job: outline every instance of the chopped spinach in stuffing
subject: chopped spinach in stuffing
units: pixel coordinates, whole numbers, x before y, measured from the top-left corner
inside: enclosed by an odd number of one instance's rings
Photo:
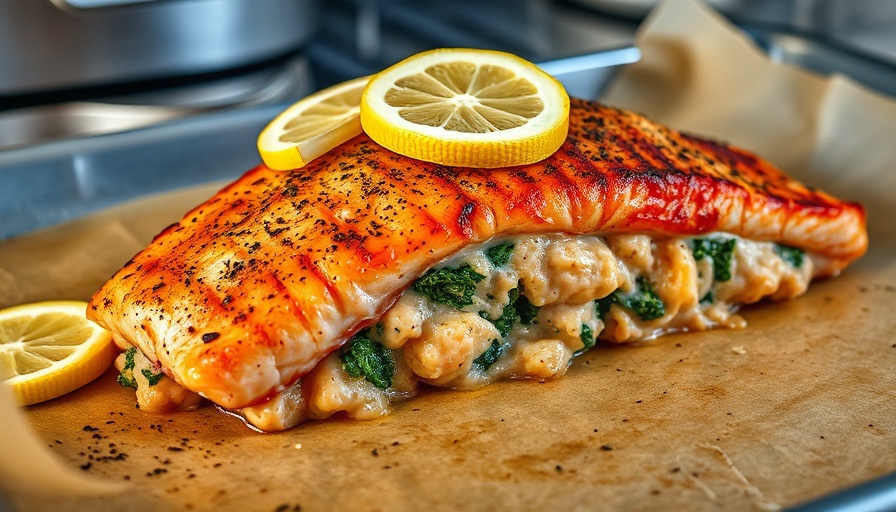
[[[163,373],[154,374],[148,369],[144,368],[141,372],[143,376],[148,380],[149,386],[155,386],[161,380],[164,375]]]
[[[514,248],[514,244],[502,244],[488,248],[485,252],[487,259],[496,267],[500,267],[506,264],[509,260],[512,254]]]
[[[593,331],[590,326],[586,324],[581,324],[580,338],[583,343],[583,348],[576,352],[576,355],[583,353],[594,347],[596,343],[596,339],[594,335]]]
[[[521,324],[526,325],[531,325],[535,320],[538,314],[539,307],[534,305],[523,295],[519,294],[514,304],[518,316]]]
[[[484,311],[480,312],[480,316],[492,322],[503,338],[507,336],[517,322],[523,325],[531,325],[534,321],[538,312],[538,307],[532,305],[526,297],[520,293],[519,288],[515,288],[508,291],[508,303],[504,306],[501,316],[497,319],[491,319]]]
[[[615,303],[634,312],[641,319],[647,321],[656,319],[662,317],[665,313],[665,306],[661,299],[656,295],[647,279],[643,277],[638,277],[636,281],[637,287],[633,292],[627,294],[618,289],[606,297],[596,301],[596,310],[599,317],[603,319],[605,315],[609,312],[611,305]]]
[[[490,367],[497,361],[503,352],[504,348],[502,344],[500,344],[498,340],[493,340],[488,349],[475,359],[473,360],[473,364],[478,367],[483,371],[487,370]]]
[[[431,269],[413,283],[412,288],[413,290],[435,302],[445,304],[460,310],[466,306],[472,305],[477,283],[486,278],[478,273],[467,263],[458,267],[446,267],[435,269]]]
[[[804,251],[798,248],[777,244],[775,246],[775,250],[780,257],[787,263],[796,268],[801,268],[804,260]]]
[[[496,327],[502,339],[506,337],[517,323],[524,325],[532,325],[538,312],[538,308],[532,305],[526,297],[520,293],[520,288],[515,288],[508,291],[508,304],[505,305],[499,318],[492,320],[485,311],[480,311],[480,316],[490,321]],[[484,372],[503,354],[504,346],[494,339],[489,349],[473,361],[476,366],[480,367]]]
[[[502,315],[497,320],[492,320],[486,317],[490,321],[491,321],[499,332],[502,338],[507,336],[515,324],[520,319],[515,304],[519,296],[519,292],[518,288],[513,288],[508,293],[509,303],[505,305],[502,311]]]
[[[713,262],[713,273],[715,281],[727,281],[731,279],[731,265],[733,254],[736,244],[736,239],[732,238],[697,238],[693,240],[693,255],[696,260],[708,258]]]
[[[343,349],[340,355],[345,371],[352,377],[363,377],[380,389],[388,389],[392,384],[395,368],[395,362],[390,351],[385,346],[372,340],[367,336],[367,332],[363,331],[352,338],[348,345]]]
[[[137,382],[133,374],[133,370],[135,369],[135,358],[137,350],[135,347],[130,347],[125,352],[125,363],[117,379],[118,384],[124,387],[135,389],[137,389]]]

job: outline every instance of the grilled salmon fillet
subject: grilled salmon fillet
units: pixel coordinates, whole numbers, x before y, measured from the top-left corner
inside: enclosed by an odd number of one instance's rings
[[[302,169],[278,173],[259,165],[160,233],[93,296],[87,316],[110,330],[121,347],[134,346],[178,383],[229,409],[256,405],[290,386],[362,329],[374,323],[422,273],[469,246],[519,234],[589,234],[644,233],[660,236],[694,236],[720,232],[758,241],[769,240],[806,251],[815,260],[814,276],[832,276],[866,251],[865,213],[861,205],[842,201],[791,179],[771,164],[741,149],[667,129],[640,115],[597,103],[572,99],[568,141],[551,157],[534,165],[488,170],[444,167],[399,156],[360,134]]]

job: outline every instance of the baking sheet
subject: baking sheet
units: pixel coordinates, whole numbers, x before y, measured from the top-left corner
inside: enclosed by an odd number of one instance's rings
[[[871,94],[842,79],[825,80],[768,63],[760,52],[711,12],[689,0],[671,0],[656,10],[639,37],[643,60],[625,70],[606,100],[641,110],[676,127],[716,135],[766,155],[804,180],[866,203],[873,242],[869,254],[838,278],[816,283],[807,296],[787,303],[758,305],[743,312],[750,325],[745,330],[674,335],[646,347],[599,347],[578,359],[563,380],[548,382],[501,382],[473,392],[432,391],[397,407],[393,415],[374,421],[333,420],[309,423],[280,434],[258,434],[210,407],[189,414],[157,415],[137,411],[131,391],[116,386],[112,371],[75,393],[22,411],[40,441],[72,473],[126,486],[123,492],[98,491],[75,497],[40,465],[30,475],[44,483],[39,493],[4,481],[6,505],[24,510],[201,510],[462,509],[485,510],[603,509],[772,510],[796,504],[896,470],[896,278],[892,194],[896,107],[891,100]],[[215,191],[219,183],[148,197],[72,223],[0,243],[0,300],[9,304],[49,298],[86,298],[156,232]],[[29,466],[22,463],[16,474],[19,480],[29,479]]]

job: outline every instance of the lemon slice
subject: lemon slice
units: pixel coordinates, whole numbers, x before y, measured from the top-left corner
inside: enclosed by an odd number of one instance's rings
[[[103,373],[111,364],[119,352],[112,342],[110,333],[84,317],[88,305],[81,301],[49,301],[22,305],[0,310],[0,379],[10,384],[19,404],[28,405],[55,398],[83,386]]]
[[[361,101],[361,123],[365,132],[382,146],[409,157],[445,165],[490,168],[520,165],[537,162],[551,155],[562,145],[568,132],[569,98],[562,84],[530,62],[509,53],[472,49],[439,49],[417,54],[373,76],[364,91]]]
[[[290,106],[266,126],[257,139],[257,147],[264,163],[270,168],[276,170],[289,170],[299,168],[362,132],[359,120],[359,107],[362,91],[369,77],[361,77],[341,83],[308,96]]]

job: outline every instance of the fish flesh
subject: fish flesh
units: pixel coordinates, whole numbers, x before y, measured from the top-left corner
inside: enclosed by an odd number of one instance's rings
[[[229,410],[261,406],[290,390],[326,358],[382,319],[425,273],[472,249],[494,246],[501,240],[515,240],[543,253],[553,238],[592,236],[619,255],[626,244],[645,243],[648,251],[662,240],[675,240],[678,247],[690,240],[714,234],[803,251],[813,263],[809,278],[835,275],[866,251],[865,211],[860,204],[844,201],[791,179],[772,164],[749,152],[705,138],[676,132],[639,114],[590,101],[571,99],[569,138],[554,155],[536,164],[498,169],[454,168],[415,160],[388,151],[361,134],[300,169],[280,173],[259,165],[163,230],[92,297],[87,316],[109,330],[121,348],[134,347],[172,381]],[[580,303],[609,296],[611,288],[598,296],[569,298]],[[522,287],[524,294],[540,285],[535,278]],[[419,378],[436,382],[440,379],[429,374]],[[421,364],[423,351],[409,365]]]

